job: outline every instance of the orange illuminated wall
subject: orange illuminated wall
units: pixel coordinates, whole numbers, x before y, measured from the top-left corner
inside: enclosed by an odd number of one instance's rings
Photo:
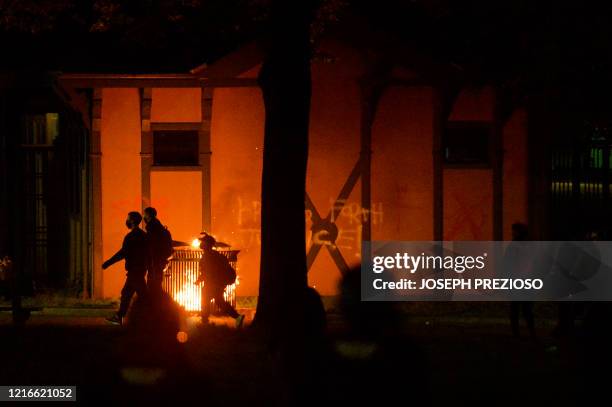
[[[174,240],[190,243],[194,238],[198,237],[201,231],[202,217],[202,177],[200,171],[166,171],[152,170],[151,175],[151,205],[157,209],[159,219],[170,231]]]
[[[237,295],[255,295],[258,291],[260,249],[260,226],[261,182],[264,112],[260,90],[256,88],[216,88],[213,97],[212,142],[212,229],[216,236],[241,250],[239,258],[240,285]],[[327,44],[328,50],[340,58],[338,63],[318,62],[313,64],[313,79],[310,133],[310,144],[307,180],[307,190],[321,215],[326,217],[359,156],[360,118],[360,104],[358,82],[360,62],[356,56],[332,44]],[[337,219],[339,234],[336,243],[349,264],[358,264],[360,250],[362,209],[360,205],[360,187],[358,183]],[[336,293],[340,272],[327,251],[322,249],[309,273],[309,284],[316,287],[323,295]],[[309,213],[306,213],[307,245],[313,240],[310,230]],[[257,68],[248,71],[248,76],[257,75]]]
[[[139,95],[137,89],[103,89],[101,132],[102,172],[101,177],[102,201],[102,230],[103,256],[105,260],[112,256],[120,247],[127,230],[124,223],[128,212],[141,209],[140,148],[140,136]],[[103,297],[117,297],[125,280],[124,262],[119,262],[103,272]]]
[[[372,151],[372,201],[380,206],[380,210],[384,215],[384,220],[379,227],[373,227],[372,239],[381,240],[431,240],[433,236],[433,158],[432,154],[433,114],[433,94],[431,89],[426,87],[390,87],[381,98],[373,130]]]
[[[361,182],[357,183],[336,220],[339,232],[336,244],[349,265],[359,264],[362,233],[362,222],[365,215],[372,219],[372,239],[413,240],[433,240],[433,154],[434,96],[431,88],[396,86],[387,89],[380,100],[372,131],[372,211],[366,215],[361,206]],[[257,295],[259,278],[261,181],[264,111],[260,90],[253,88],[218,88],[214,90],[211,135],[212,157],[212,231],[218,239],[225,241],[241,251],[239,258],[240,285],[238,295]],[[333,62],[314,61],[307,184],[307,192],[322,217],[327,216],[360,155],[360,132],[361,110],[359,81],[363,73],[361,61],[349,51],[330,43],[326,50]],[[492,239],[492,171],[488,169],[443,169],[444,239]],[[490,89],[462,91],[455,105],[449,120],[466,121],[491,121],[493,117],[493,94]],[[322,249],[309,272],[309,283],[324,295],[336,294],[340,272],[326,249]],[[523,191],[525,176],[518,163],[525,158],[524,143],[508,147],[508,162],[504,174],[508,191]],[[518,217],[526,211],[526,201],[508,194],[504,199],[504,219]],[[517,115],[505,129],[508,144],[525,136],[521,117]],[[310,232],[311,214],[306,211],[307,247],[315,238]],[[253,77],[258,73],[255,67],[243,76]]]
[[[528,160],[527,147],[527,116],[525,110],[516,110],[505,125],[503,132],[503,146],[504,152],[503,175],[503,234],[505,240],[511,240],[511,225],[516,222],[521,222],[527,224],[528,214],[528,193],[527,164]]]
[[[153,167],[150,175],[151,195],[151,205],[157,209],[159,219],[170,231],[174,240],[186,242],[191,242],[202,230],[202,173],[191,168],[187,169],[178,169],[174,167]],[[201,88],[152,88],[151,123],[182,123],[186,122],[197,123],[201,121]]]
[[[493,206],[492,171],[489,167],[484,169],[464,168],[444,168],[443,173],[443,240],[493,240]],[[448,121],[486,121],[492,123],[494,115],[494,95],[490,87],[481,89],[468,89],[461,92],[456,100]]]
[[[151,122],[201,122],[201,88],[152,88]]]
[[[332,62],[321,61],[312,64],[312,74],[313,82],[310,118],[309,151],[306,190],[321,217],[325,218],[335,205],[344,207],[334,220],[338,229],[338,234],[335,244],[349,266],[359,264],[363,213],[361,205],[361,185],[359,181],[345,202],[335,202],[339,194],[359,158],[360,150],[360,125],[361,115],[360,92],[358,84],[359,75],[362,73],[361,62],[357,55],[339,44],[330,42],[325,44],[323,51],[336,59]],[[308,274],[308,282],[323,295],[335,294],[341,274],[327,249],[322,247]],[[313,236],[312,231],[311,213],[307,211],[306,234],[307,247],[316,239],[325,245],[332,244],[323,236]]]
[[[444,197],[444,240],[491,240],[493,236],[492,176],[492,171],[488,169],[445,169],[444,174],[444,181],[443,185]]]
[[[240,250],[238,261],[240,284],[237,290],[238,295],[256,295],[258,291],[260,247],[260,212],[264,109],[259,88],[218,88],[214,90],[211,132],[211,178],[212,232],[218,239],[227,243]]]

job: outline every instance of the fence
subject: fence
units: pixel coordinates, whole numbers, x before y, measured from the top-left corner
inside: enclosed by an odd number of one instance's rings
[[[202,293],[203,285],[207,282],[200,283],[196,283],[199,275],[199,263],[202,256],[202,250],[185,246],[187,247],[176,247],[174,251],[173,256],[164,273],[163,288],[172,298],[188,312],[200,312],[202,309]],[[232,267],[237,271],[237,260],[238,250],[222,249],[217,251],[227,257]],[[226,287],[224,294],[225,300],[235,307],[236,305],[236,283]]]

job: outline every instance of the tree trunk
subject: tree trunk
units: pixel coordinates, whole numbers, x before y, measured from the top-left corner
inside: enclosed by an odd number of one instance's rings
[[[272,352],[274,374],[278,379],[274,385],[281,405],[294,403],[305,398],[312,371],[306,357],[307,342],[306,312],[307,276],[305,230],[305,194],[311,90],[310,50],[310,28],[315,0],[301,0],[294,2],[283,0],[273,0],[272,3],[266,53],[259,77],[265,109],[264,150],[262,185],[261,230],[261,253],[259,297],[254,325],[264,334]]]
[[[310,49],[309,32],[312,13],[312,1],[289,2],[280,0],[272,2],[270,28],[265,58],[259,77],[265,108],[264,153],[263,164],[261,220],[261,253],[259,297],[255,322],[256,326],[264,329],[278,340],[280,335],[294,328],[299,328],[303,319],[303,297],[307,286],[305,244],[305,193],[311,84],[310,71]]]

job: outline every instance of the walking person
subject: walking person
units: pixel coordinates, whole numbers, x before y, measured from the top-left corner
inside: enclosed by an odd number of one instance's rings
[[[147,290],[145,279],[149,262],[149,252],[146,235],[144,231],[139,227],[143,217],[137,212],[129,212],[125,223],[129,231],[124,238],[121,249],[109,259],[103,263],[102,268],[106,269],[118,261],[125,260],[125,268],[127,272],[124,286],[121,292],[121,300],[119,309],[115,315],[107,319],[108,322],[122,326],[123,319],[127,313],[132,298],[135,292],[140,299],[145,298]]]
[[[520,244],[514,243],[528,240],[528,230],[527,225],[520,223],[514,223],[512,226],[512,242],[506,250],[504,263],[512,266],[510,272],[512,276],[523,276],[530,272],[529,260],[521,250]],[[534,315],[533,311],[534,301],[521,301],[515,300],[510,303],[511,308],[510,317],[512,332],[515,337],[519,337],[519,323],[521,311],[526,323],[529,334],[534,339],[536,335]]]
[[[150,266],[148,270],[147,281],[148,288],[151,293],[160,293],[162,288],[163,273],[173,252],[171,233],[160,221],[157,217],[157,210],[152,207],[146,207],[143,212],[149,250],[150,256]]]
[[[211,300],[214,300],[215,304],[220,310],[222,314],[227,315],[235,319],[238,329],[242,326],[244,319],[244,315],[238,313],[231,304],[226,301],[223,294],[226,287],[234,283],[236,279],[236,273],[229,263],[228,259],[222,254],[213,249],[216,241],[211,235],[204,233],[200,240],[200,247],[203,251],[199,266],[199,277],[198,282],[203,282],[202,299],[202,322],[206,324],[211,313]]]

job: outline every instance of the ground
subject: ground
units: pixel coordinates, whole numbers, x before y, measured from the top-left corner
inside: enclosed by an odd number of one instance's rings
[[[182,319],[179,337],[154,337],[150,332],[105,324],[103,316],[73,311],[44,310],[34,313],[24,328],[15,328],[10,323],[10,313],[0,313],[0,384],[77,385],[79,401],[175,401],[202,400],[207,405],[269,405],[275,385],[269,357],[264,347],[249,329],[237,331],[227,319],[215,319],[215,326],[203,326],[194,318]],[[463,313],[459,315],[424,316],[405,314],[402,323],[409,339],[403,342],[410,352],[424,356],[425,364],[413,364],[394,351],[390,358],[388,375],[422,376],[430,389],[412,389],[410,380],[402,381],[404,388],[371,389],[375,391],[395,392],[398,398],[408,398],[410,389],[425,394],[432,405],[476,405],[487,402],[493,405],[537,404],[544,405],[574,405],[584,398],[590,376],[585,373],[589,354],[580,338],[557,339],[550,336],[552,319],[540,319],[538,327],[539,341],[511,337],[508,321],[500,317],[468,317]],[[332,349],[338,349],[347,331],[346,323],[337,312],[328,309],[328,331]],[[350,388],[353,378],[345,377],[337,385]],[[364,379],[355,377],[355,384]],[[326,368],[333,369],[331,361]],[[325,398],[325,390],[319,396]]]

